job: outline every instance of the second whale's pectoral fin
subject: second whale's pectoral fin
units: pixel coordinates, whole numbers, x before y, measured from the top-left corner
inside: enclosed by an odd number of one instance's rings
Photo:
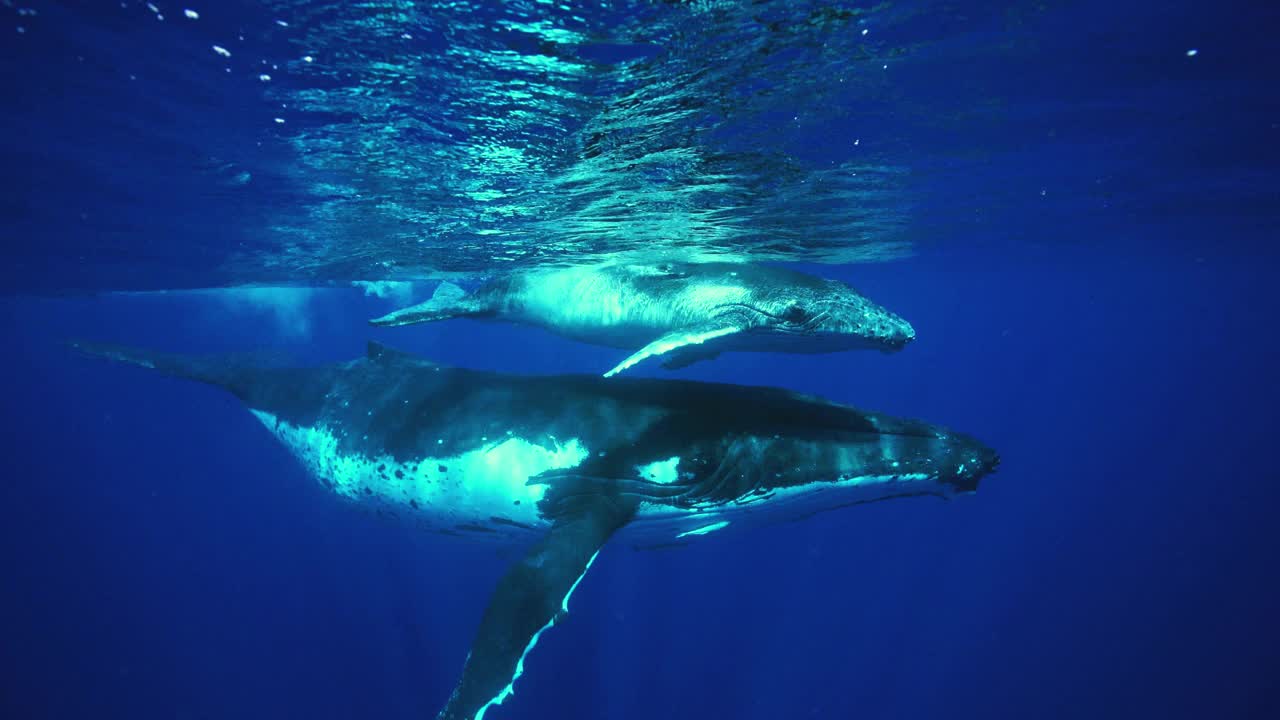
[[[550,628],[567,611],[571,594],[585,575],[600,549],[613,533],[631,519],[636,506],[621,499],[597,495],[573,498],[545,537],[505,574],[493,593],[464,666],[462,676],[447,704],[438,716],[438,720],[482,720],[488,709],[501,703],[514,692],[513,685],[522,672],[525,660],[543,632]]]
[[[399,326],[455,318],[487,314],[490,310],[485,303],[452,283],[442,282],[435,290],[431,298],[425,302],[395,311],[381,317],[370,320],[370,324],[380,326]]]
[[[664,365],[670,369],[684,367],[700,360],[709,358],[719,354],[720,350],[715,347],[714,341],[740,332],[741,328],[731,325],[722,325],[681,329],[670,332],[651,342],[604,374],[604,377],[611,377],[651,357],[664,356],[668,358]]]

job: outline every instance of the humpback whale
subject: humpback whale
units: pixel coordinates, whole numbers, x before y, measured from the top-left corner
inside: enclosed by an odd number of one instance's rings
[[[509,697],[539,637],[567,612],[572,594],[610,537],[629,538],[637,545],[691,541],[709,533],[800,518],[822,511],[889,498],[924,495],[947,497],[970,492],[999,464],[996,453],[971,437],[931,424],[869,412],[778,389],[656,379],[603,379],[597,376],[518,376],[447,367],[371,343],[365,356],[348,362],[306,368],[262,366],[240,358],[188,357],[108,345],[77,344],[81,351],[224,388],[234,394],[330,490],[355,502],[391,505],[441,532],[520,543],[527,549],[496,584],[453,692],[438,715],[439,720],[482,720]]]
[[[589,266],[522,270],[490,281],[469,294],[451,283],[442,283],[430,300],[369,321],[374,325],[395,326],[461,317],[499,320],[540,326],[572,339],[634,351],[604,375],[609,377],[652,357],[661,357],[665,368],[677,369],[728,351],[772,351],[798,353],[821,353],[867,348],[891,352],[901,349],[916,336],[911,324],[843,283],[777,267],[719,262]]]

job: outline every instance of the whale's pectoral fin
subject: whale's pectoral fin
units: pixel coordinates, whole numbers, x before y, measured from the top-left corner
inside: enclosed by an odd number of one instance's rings
[[[702,361],[714,359],[720,355],[720,351],[688,349],[680,349],[667,354],[661,362],[661,366],[667,370],[674,370],[681,369]]]
[[[683,367],[703,359],[714,356],[720,352],[712,343],[721,338],[740,332],[741,328],[731,325],[718,325],[676,330],[668,333],[651,342],[604,374],[604,377],[611,377],[651,357],[660,356],[669,356],[673,367]]]
[[[480,720],[488,708],[501,703],[513,693],[513,684],[522,672],[526,657],[544,631],[551,627],[567,611],[570,596],[587,571],[600,548],[616,530],[629,521],[634,512],[634,504],[615,497],[594,494],[577,496],[560,503],[560,513],[548,534],[505,574],[493,593],[464,666],[461,679],[437,720]]]
[[[431,298],[425,302],[395,311],[381,317],[370,320],[370,324],[381,326],[399,326],[455,318],[487,314],[491,310],[482,300],[449,282],[442,282],[435,290]]]

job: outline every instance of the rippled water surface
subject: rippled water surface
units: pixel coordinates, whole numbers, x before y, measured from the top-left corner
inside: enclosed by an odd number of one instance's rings
[[[1137,219],[1178,243],[1181,218],[1209,216],[1234,229],[1274,228],[1275,187],[1262,180],[1276,157],[1276,99],[1250,84],[1266,41],[1261,26],[1175,7],[1160,13],[1103,3],[799,2],[336,2],[278,1],[255,3],[5,3],[1,61],[12,112],[0,149],[15,190],[4,197],[2,230],[12,243],[9,287],[40,291],[128,290],[265,283],[310,284],[494,272],[511,266],[657,257],[755,259],[833,263],[879,261],[936,249],[951,251],[980,243],[1123,243],[1119,225]],[[1245,142],[1261,133],[1274,141],[1262,147]]]

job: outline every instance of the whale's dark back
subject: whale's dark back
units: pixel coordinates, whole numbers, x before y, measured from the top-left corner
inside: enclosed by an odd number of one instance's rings
[[[317,367],[270,367],[241,358],[187,357],[101,345],[79,345],[82,350],[226,388],[252,409],[265,411],[298,427],[330,426],[344,430],[338,441],[353,450],[367,450],[369,445],[398,458],[410,458],[428,448],[446,453],[507,435],[577,437],[590,447],[618,449],[621,462],[630,447],[644,447],[650,454],[734,435],[803,435],[807,440],[887,435],[934,438],[941,429],[930,424],[872,413],[779,389],[679,380],[604,378],[595,375],[523,376],[443,366],[371,342],[365,358]]]

